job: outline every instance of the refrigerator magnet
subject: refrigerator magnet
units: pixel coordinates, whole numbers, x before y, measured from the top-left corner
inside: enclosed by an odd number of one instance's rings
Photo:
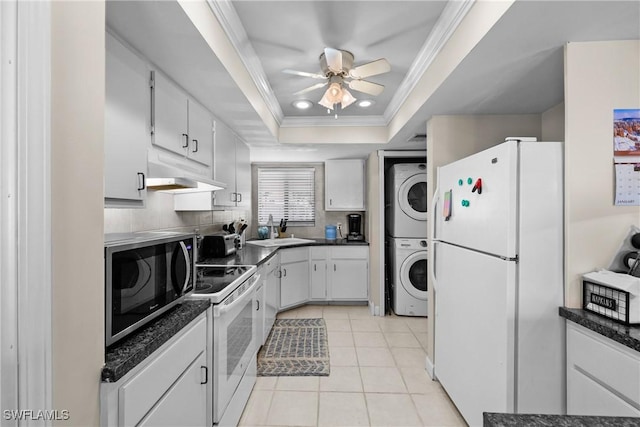
[[[449,220],[451,216],[452,198],[452,190],[450,190],[444,193],[443,214],[444,220],[447,221]]]

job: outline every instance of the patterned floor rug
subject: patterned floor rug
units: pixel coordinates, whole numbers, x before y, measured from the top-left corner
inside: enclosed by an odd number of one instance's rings
[[[267,340],[258,355],[257,368],[259,376],[328,376],[330,372],[329,357],[326,328],[324,319],[277,319]]]

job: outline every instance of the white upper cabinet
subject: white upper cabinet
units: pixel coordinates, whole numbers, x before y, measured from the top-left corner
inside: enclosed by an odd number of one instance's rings
[[[152,108],[153,144],[171,152],[208,166],[212,165],[213,125],[213,120],[208,111],[201,106],[185,92],[166,77],[158,71],[153,71],[152,76],[153,103]]]
[[[188,106],[188,132],[189,138],[188,157],[205,165],[210,166],[212,162],[214,136],[213,131],[214,123],[209,111],[190,98]]]
[[[147,150],[150,138],[148,131],[149,92],[148,83],[148,69],[145,62],[107,32],[106,37],[106,80],[105,125],[104,194],[106,207],[143,207],[146,196]]]
[[[327,160],[325,163],[325,210],[330,211],[344,211],[357,210],[361,211],[365,210],[365,177],[364,160],[360,159],[343,159],[339,160]]]
[[[249,207],[251,204],[251,177],[250,150],[248,146],[240,139],[224,124],[217,122],[215,132],[214,165],[214,180],[227,183],[227,189],[215,191],[215,205],[222,207]]]
[[[251,206],[251,173],[250,150],[248,145],[238,138],[236,140],[236,206],[247,208]]]
[[[236,161],[235,134],[226,126],[220,122],[217,122],[215,132],[214,161],[214,180],[226,183],[228,188],[216,191],[215,196],[215,205],[220,206],[235,207],[235,167]]]

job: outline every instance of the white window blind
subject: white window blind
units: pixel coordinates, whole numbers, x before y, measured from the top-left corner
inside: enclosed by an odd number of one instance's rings
[[[277,227],[281,219],[287,219],[288,225],[315,226],[315,186],[314,182],[315,168],[258,168],[258,223],[267,224],[270,213]]]

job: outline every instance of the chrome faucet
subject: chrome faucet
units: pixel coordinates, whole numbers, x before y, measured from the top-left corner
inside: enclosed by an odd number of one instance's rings
[[[275,239],[277,236],[277,234],[275,230],[274,231],[273,219],[272,214],[270,214],[268,220],[268,222],[267,227],[268,225],[270,232],[270,236],[269,234],[270,239]]]

